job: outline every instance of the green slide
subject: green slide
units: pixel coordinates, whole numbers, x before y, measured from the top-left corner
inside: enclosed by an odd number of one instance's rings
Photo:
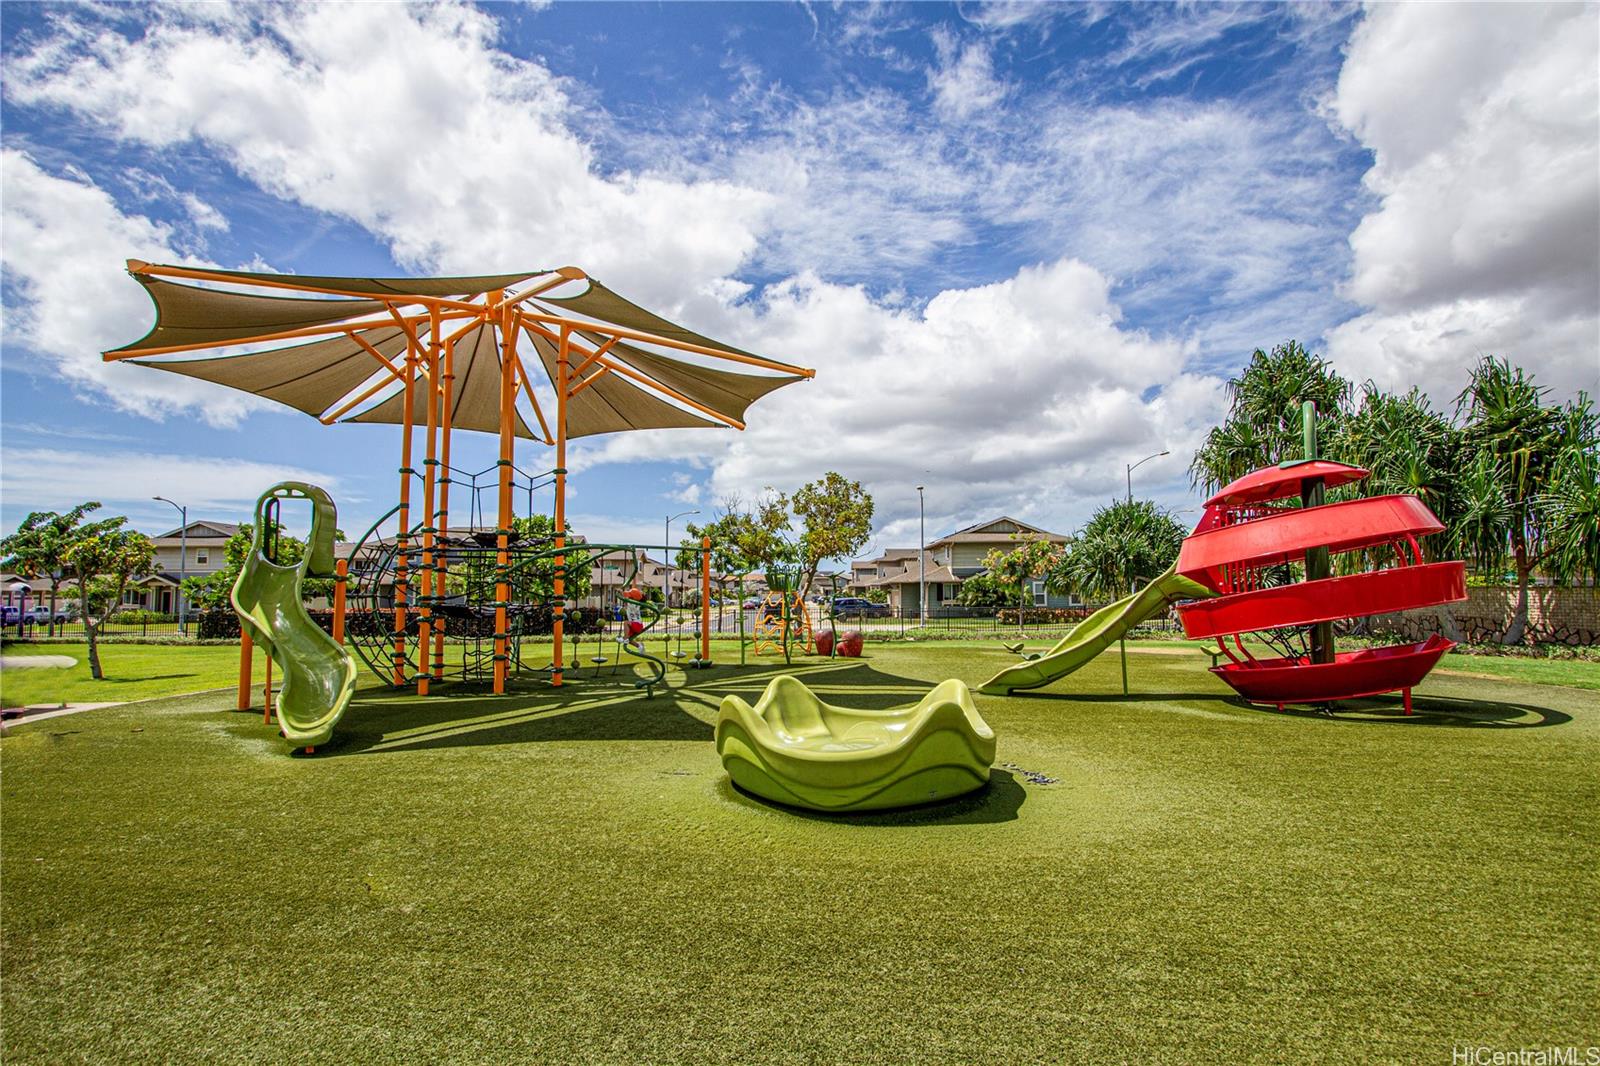
[[[1079,624],[1063,639],[1043,655],[1004,669],[982,685],[980,691],[987,694],[1004,695],[1017,690],[1037,688],[1050,683],[1082,667],[1137,625],[1161,613],[1177,600],[1212,598],[1215,594],[1200,584],[1176,574],[1174,568],[1170,568],[1146,586],[1133,594],[1099,609]]]
[[[269,654],[282,675],[276,704],[280,727],[292,748],[313,747],[326,743],[348,705],[355,688],[356,666],[353,657],[310,617],[302,602],[302,586],[306,577],[333,577],[335,564],[336,508],[329,494],[319,487],[298,482],[281,482],[258,499],[251,549],[230,596],[244,631]],[[268,540],[275,540],[277,505],[283,499],[309,499],[313,509],[312,527],[305,554],[296,565],[279,565],[269,558]]]

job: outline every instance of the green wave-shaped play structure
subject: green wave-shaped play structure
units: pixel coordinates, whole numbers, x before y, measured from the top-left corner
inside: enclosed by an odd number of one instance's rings
[[[282,675],[276,705],[280,727],[291,748],[313,747],[326,743],[347,707],[355,688],[356,664],[352,656],[310,617],[303,604],[303,583],[307,577],[333,577],[337,511],[329,494],[318,486],[297,482],[284,482],[272,487],[258,499],[251,547],[230,596],[244,631],[269,654]],[[269,503],[284,499],[308,499],[312,505],[312,526],[303,558],[293,566],[275,564],[263,549],[271,527],[265,516]]]
[[[1179,600],[1211,598],[1216,594],[1204,586],[1175,573],[1175,565],[1133,594],[1099,609],[1079,624],[1063,639],[1042,655],[1002,670],[981,685],[979,691],[985,694],[1004,695],[1014,691],[1041,687],[1069,674],[1086,664],[1137,625],[1165,611]]]
[[[754,707],[734,695],[723,698],[715,726],[716,748],[733,782],[744,790],[776,802],[823,811],[844,812],[907,806],[950,798],[982,787],[988,780],[996,749],[995,735],[979,714],[966,685],[956,678],[939,684],[914,707],[888,710],[856,710],[827,705],[796,677],[781,675],[773,679]]]

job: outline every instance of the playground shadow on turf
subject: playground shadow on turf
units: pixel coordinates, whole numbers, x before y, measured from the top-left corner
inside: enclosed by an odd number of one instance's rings
[[[851,813],[830,813],[795,807],[773,802],[745,791],[724,777],[718,787],[724,797],[741,805],[774,811],[807,820],[853,826],[898,827],[922,827],[936,825],[960,825],[993,824],[1017,820],[1027,797],[1027,791],[1009,770],[993,769],[988,783],[975,791],[938,803],[921,806]]]
[[[359,691],[336,736],[318,754],[388,753],[414,750],[571,741],[712,741],[712,721],[723,697],[732,693],[753,702],[775,674],[792,673],[817,687],[822,698],[855,707],[882,708],[912,704],[932,686],[927,682],[882,673],[857,660],[797,662],[792,666],[760,664],[749,667],[718,667],[669,677],[650,697],[626,679],[577,678],[560,690],[522,682],[506,695],[494,696],[481,686],[440,684],[429,698],[384,688]]]
[[[1406,716],[1400,696],[1369,697],[1338,702],[1329,709],[1289,705],[1281,712],[1275,707],[1249,703],[1240,697],[1211,693],[1108,694],[1098,695],[1072,693],[1014,692],[1008,698],[1087,704],[1121,704],[1179,702],[1190,701],[1220,703],[1233,708],[1269,715],[1277,714],[1351,724],[1388,725],[1423,727],[1518,729],[1558,726],[1571,722],[1571,714],[1536,705],[1487,700],[1472,700],[1453,697],[1413,695],[1413,714]]]

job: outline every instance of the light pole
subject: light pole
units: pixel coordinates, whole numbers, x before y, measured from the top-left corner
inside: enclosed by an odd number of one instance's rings
[[[690,510],[666,517],[664,531],[664,549],[665,563],[663,575],[663,610],[670,608],[670,580],[672,565],[672,550],[670,544],[670,523],[677,518],[700,514],[699,510]]]
[[[186,598],[183,583],[186,579],[186,542],[187,526],[186,507],[164,497],[154,495],[154,500],[168,503],[176,508],[180,515],[180,581],[177,598],[180,633],[186,634]]]
[[[1152,459],[1165,456],[1171,453],[1167,450],[1162,451],[1146,457],[1131,465],[1125,464],[1127,480],[1127,502],[1132,504],[1131,483],[1131,475],[1132,471]]]
[[[919,626],[926,628],[926,591],[925,568],[925,525],[924,486],[919,484],[916,488],[919,495]]]

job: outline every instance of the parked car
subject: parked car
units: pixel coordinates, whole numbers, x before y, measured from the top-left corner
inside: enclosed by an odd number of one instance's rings
[[[758,597],[750,597],[743,602],[742,607],[745,610],[753,610],[759,607],[763,601]]]
[[[861,597],[839,597],[832,602],[835,614],[888,616],[891,612],[888,605],[874,602]]]
[[[21,611],[19,606],[15,605],[0,605],[0,625],[10,626],[18,624],[21,618]]]
[[[34,605],[28,610],[29,619],[32,623],[40,625],[49,625],[53,619],[48,603]],[[61,602],[57,605],[53,618],[54,622],[59,624],[71,621],[75,616],[75,611],[68,603]]]

